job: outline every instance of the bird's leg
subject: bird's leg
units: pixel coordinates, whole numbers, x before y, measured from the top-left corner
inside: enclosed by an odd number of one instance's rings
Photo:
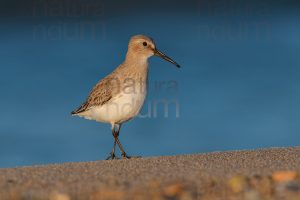
[[[122,153],[121,154],[123,159],[137,158],[141,158],[141,156],[130,156],[126,154],[118,138],[116,139],[118,140],[116,140],[119,147]]]
[[[140,156],[130,156],[125,153],[125,151],[122,146],[118,138],[121,126],[122,125],[119,125],[117,131],[114,133],[116,133],[115,140],[118,145],[120,150],[121,150],[121,154],[123,159],[138,158],[140,158]]]
[[[130,156],[128,156],[125,152],[118,138],[116,138],[116,141],[121,151],[121,154],[123,158],[128,158],[128,159],[132,157]]]
[[[118,135],[118,133],[116,133],[114,127],[112,130],[112,134],[114,138],[114,143],[113,148],[110,154],[107,158],[106,160],[113,159],[111,160],[115,159],[119,159],[115,154],[115,149],[118,137],[117,139]]]
[[[119,147],[120,151],[121,149],[121,154],[123,158],[131,158],[128,156],[127,155],[124,150],[118,138],[121,126],[122,125],[119,125],[115,127],[118,129],[114,132],[115,143],[117,143]]]
[[[114,144],[112,150],[110,154],[106,159],[107,160],[113,159],[111,160],[115,159],[119,159],[118,158],[115,154],[116,140],[114,140]]]

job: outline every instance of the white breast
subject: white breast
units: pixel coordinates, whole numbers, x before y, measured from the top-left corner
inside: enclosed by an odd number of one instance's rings
[[[146,96],[147,90],[146,92],[146,87],[136,87],[136,91],[129,92],[123,91],[114,97],[107,103],[101,106],[97,106],[93,107],[86,111],[79,115],[88,119],[95,120],[100,122],[104,122],[113,124],[117,123],[121,123],[129,120],[137,115],[142,107]]]

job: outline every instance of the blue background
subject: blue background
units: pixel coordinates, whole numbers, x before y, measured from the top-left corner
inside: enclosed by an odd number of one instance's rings
[[[113,141],[109,125],[70,116],[70,112],[83,102],[95,83],[109,73],[123,61],[126,51],[129,38],[136,34],[146,34],[154,39],[159,49],[181,64],[182,68],[177,69],[169,63],[156,57],[150,59],[149,90],[142,114],[150,114],[145,118],[140,117],[129,122],[122,127],[120,139],[128,154],[147,156],[170,155],[283,146],[295,146],[300,144],[300,117],[299,113],[300,89],[300,13],[299,3],[291,1],[231,1],[227,0],[211,1],[112,1],[59,1],[54,0],[18,1],[1,1],[0,46],[0,167],[8,167],[52,163],[86,161],[105,159],[111,149]],[[153,102],[159,100],[176,101],[179,105],[179,117],[176,117],[176,108],[173,103],[169,108],[169,117],[163,117],[163,109],[159,107],[157,118],[153,114]]]

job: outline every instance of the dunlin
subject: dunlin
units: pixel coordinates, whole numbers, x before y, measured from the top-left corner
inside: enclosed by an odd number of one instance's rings
[[[126,154],[118,138],[121,126],[125,122],[137,116],[144,102],[147,92],[148,60],[151,56],[156,55],[172,63],[179,68],[180,67],[177,63],[157,49],[153,40],[147,36],[141,35],[136,35],[130,39],[126,56],[125,61],[120,65],[111,73],[97,83],[92,90],[84,103],[70,114],[80,116],[91,120],[95,120],[99,122],[110,123],[112,128],[112,134],[114,138],[113,148],[108,159],[113,159],[118,158],[115,154],[115,150],[116,144],[118,144],[123,158],[132,158]]]

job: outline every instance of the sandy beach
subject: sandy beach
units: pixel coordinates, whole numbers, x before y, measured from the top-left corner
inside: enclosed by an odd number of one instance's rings
[[[81,163],[71,163],[24,167],[4,169],[0,169],[0,199],[25,200],[41,199],[45,200],[96,199],[185,199],[245,199],[249,200],[264,199],[300,199],[300,183],[299,179],[300,167],[300,147],[276,148],[253,150],[208,153],[200,154],[145,158],[125,160],[100,161]]]

